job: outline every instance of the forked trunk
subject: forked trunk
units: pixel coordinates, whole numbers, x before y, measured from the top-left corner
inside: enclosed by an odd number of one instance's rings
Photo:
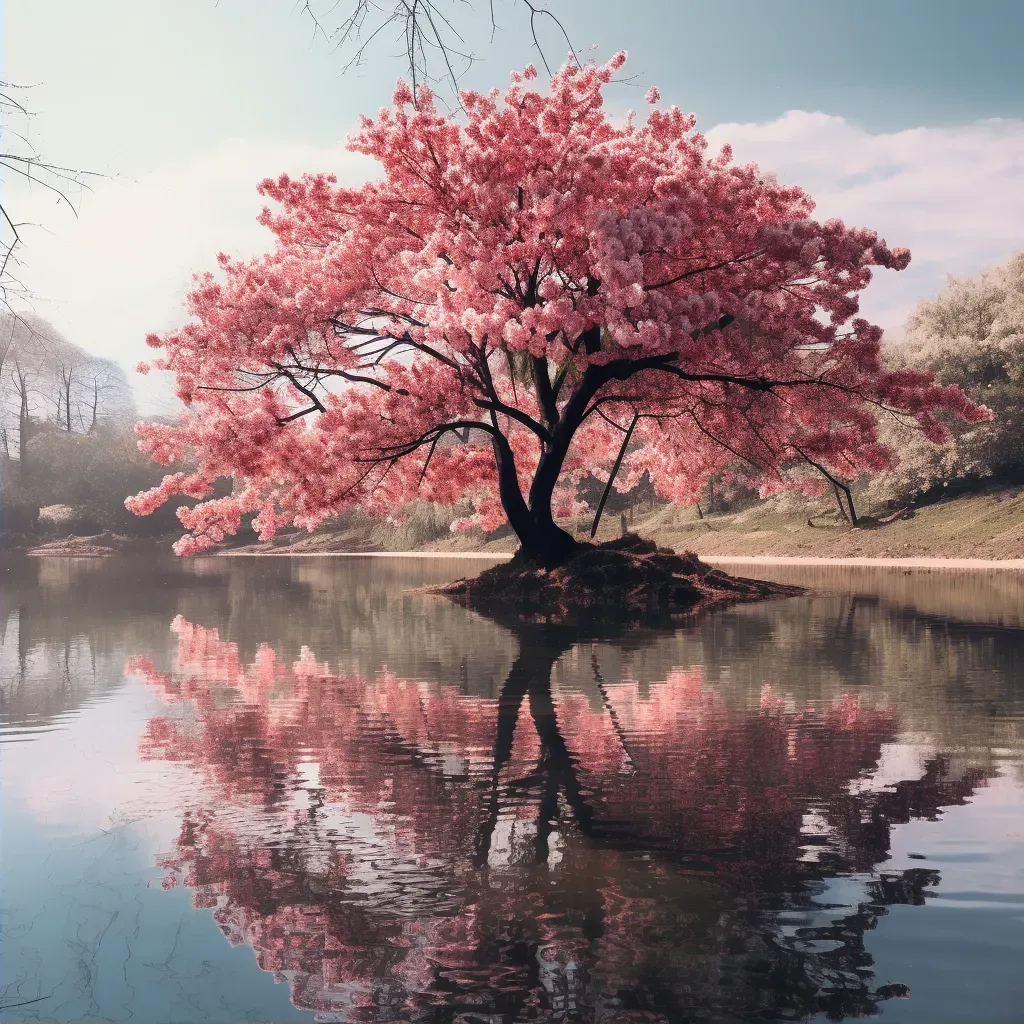
[[[542,457],[531,491],[531,502],[527,504],[520,488],[512,452],[505,439],[499,434],[493,438],[498,475],[500,500],[509,522],[520,543],[519,555],[544,569],[554,569],[569,560],[579,547],[578,541],[554,522],[551,504],[557,472],[552,473],[547,453]]]
[[[535,523],[525,536],[516,532],[520,542],[520,555],[544,569],[553,569],[565,564],[579,548],[579,544],[571,535],[548,518],[546,523]]]
[[[553,569],[565,564],[579,548],[579,544],[570,534],[555,523],[551,508],[551,494],[535,494],[529,507],[523,499],[517,485],[508,502],[502,492],[502,502],[511,525],[520,543],[519,555],[543,569]]]

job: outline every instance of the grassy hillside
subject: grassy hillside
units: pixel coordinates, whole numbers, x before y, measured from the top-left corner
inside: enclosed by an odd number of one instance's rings
[[[964,496],[922,507],[882,522],[868,520],[857,530],[835,517],[816,517],[809,526],[806,512],[785,512],[769,501],[737,513],[698,518],[694,509],[666,506],[634,511],[627,528],[677,550],[691,550],[704,555],[765,556],[872,557],[908,558],[924,557],[1024,559],[1024,488],[1017,487]],[[352,515],[338,529],[282,536],[272,545],[246,545],[237,551],[287,550],[299,552],[418,550],[511,552],[516,546],[511,534],[487,539],[478,533],[450,534],[437,512],[423,510],[404,523],[390,523]],[[598,539],[610,539],[621,531],[618,514],[603,520]],[[589,532],[589,522],[576,524],[581,538]]]
[[[635,523],[633,529],[675,549],[691,549],[701,554],[735,555],[910,558],[927,557],[1015,559],[1024,557],[1024,488],[1014,488],[961,497],[918,508],[886,522],[870,523],[856,529],[843,522],[814,519],[815,526],[808,525],[806,515],[778,513],[770,502],[733,515],[711,516],[702,523],[688,510],[662,509]]]

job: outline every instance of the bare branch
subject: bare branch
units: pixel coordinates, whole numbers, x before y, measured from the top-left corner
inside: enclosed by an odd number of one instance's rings
[[[379,455],[366,458],[355,458],[356,462],[379,464],[381,461],[396,460],[411,454],[427,444],[432,444],[444,434],[451,432],[458,433],[474,429],[480,429],[493,436],[500,436],[500,431],[490,424],[473,420],[462,420],[448,422],[431,428],[418,437],[408,441],[378,449]]]
[[[4,143],[0,148],[0,186],[12,175],[55,194],[59,204],[65,204],[77,217],[77,209],[69,193],[70,189],[88,190],[88,178],[103,177],[95,173],[81,170],[50,162],[35,151],[28,139],[27,132],[18,132],[12,128],[10,121],[12,115],[27,121],[34,116],[30,109],[12,95],[12,90],[30,88],[0,81],[0,139]],[[0,303],[11,310],[10,293],[25,295],[24,289],[11,271],[18,263],[16,252],[23,243],[23,234],[18,230],[26,224],[14,219],[6,202],[0,202],[0,222],[5,228],[6,237],[0,244]]]
[[[473,403],[482,409],[499,412],[523,424],[534,433],[545,443],[550,444],[552,440],[552,435],[548,430],[529,415],[514,407],[506,404],[496,399],[490,401],[482,399],[474,398]]]
[[[848,518],[855,528],[858,524],[858,519],[852,497],[851,489],[849,485],[832,474],[821,464],[808,456],[806,452],[794,443],[793,448],[805,461],[830,481],[836,490],[837,502],[842,513]],[[848,515],[837,495],[840,490],[845,494],[849,507]]]
[[[306,387],[298,381],[294,375],[279,363],[272,364],[281,374],[287,378],[292,385],[312,402],[315,410],[321,412],[325,412],[326,410],[322,403],[312,390]]]
[[[316,411],[323,411],[321,406],[310,406],[309,408],[296,412],[286,417],[280,418],[277,419],[277,424],[282,425],[294,421]]]
[[[444,13],[438,0],[352,0],[347,14],[335,20],[333,25],[326,23],[339,6],[338,1],[328,3],[328,9],[319,15],[314,0],[300,0],[294,5],[312,24],[314,37],[321,36],[339,50],[348,50],[352,55],[342,68],[345,72],[366,62],[370,50],[379,37],[389,35],[403,46],[406,69],[414,95],[419,82],[446,83],[453,92],[457,105],[461,76],[477,58],[469,50],[455,20]],[[551,74],[551,66],[538,35],[538,26],[544,19],[553,24],[567,43],[573,59],[580,63],[563,22],[549,9],[532,0],[516,0],[516,6],[527,8],[532,42],[547,72]],[[487,0],[486,9],[493,39],[498,27],[493,0]],[[481,0],[463,0],[461,16],[485,6]],[[439,66],[440,74],[434,74],[435,64]]]

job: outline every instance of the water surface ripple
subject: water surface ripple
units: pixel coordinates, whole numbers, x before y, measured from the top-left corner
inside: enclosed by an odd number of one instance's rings
[[[7,561],[0,600],[0,754],[3,760],[3,958],[0,1015],[6,1021],[412,1021],[436,1024],[509,1024],[520,1021],[636,1022],[841,1020],[880,1014],[890,1021],[1019,1021],[1024,991],[1024,574],[757,566],[746,571],[813,587],[808,595],[717,612],[681,630],[636,632],[597,641],[538,626],[513,633],[455,605],[411,591],[476,571],[464,561],[415,559],[237,559]]]

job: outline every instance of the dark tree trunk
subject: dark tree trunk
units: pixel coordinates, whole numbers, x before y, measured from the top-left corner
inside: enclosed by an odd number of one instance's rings
[[[850,486],[844,483],[838,483],[833,480],[833,485],[837,504],[840,512],[846,520],[850,522],[852,526],[857,527],[859,523],[854,503]],[[844,506],[842,501],[841,492],[845,495],[848,506],[848,511]]]
[[[838,484],[833,483],[833,489],[837,507],[842,518],[847,521],[850,521],[850,517],[846,509],[843,504],[840,490]]]
[[[850,517],[851,522],[854,527],[860,526],[852,495],[852,491],[849,486],[845,486],[844,489],[849,507]]]
[[[565,563],[579,549],[579,543],[567,532],[555,523],[552,511],[553,492],[564,458],[564,452],[555,458],[549,450],[542,457],[531,489],[529,511],[531,522],[530,535],[525,538],[520,534],[523,555],[544,568],[555,568]]]
[[[543,569],[554,569],[566,563],[580,547],[579,542],[570,534],[555,523],[551,514],[550,499],[547,504],[527,510],[525,520],[515,522],[510,514],[509,520],[520,542],[520,555]]]
[[[521,555],[545,569],[557,568],[579,551],[580,543],[554,522],[552,511],[553,493],[575,434],[593,409],[589,405],[603,386],[615,380],[624,381],[643,371],[666,367],[674,357],[658,356],[638,359],[620,359],[587,367],[573,393],[560,409],[558,402],[558,392],[564,380],[560,373],[552,384],[546,357],[534,357],[531,361],[531,371],[542,422],[535,431],[541,439],[543,447],[527,500],[523,498],[515,468],[514,456],[506,438],[500,432],[495,412],[491,412],[492,436],[498,472],[500,498],[510,524],[519,539]],[[601,349],[601,330],[594,326],[580,335],[580,341],[591,355]],[[702,333],[727,327],[733,318],[727,315],[704,328]],[[616,472],[639,416],[635,415],[612,474]],[[600,282],[589,279],[588,294],[596,294]],[[484,357],[481,374],[489,383],[489,374]],[[498,397],[490,384],[490,400],[497,403]],[[529,306],[534,304],[534,281],[531,285]],[[695,338],[702,332],[698,330],[690,335]]]
[[[535,525],[526,539],[520,536],[521,547],[520,551],[523,557],[545,569],[554,569],[566,563],[579,548],[579,542],[549,518],[547,522]]]
[[[539,400],[550,437],[545,443],[529,493],[529,502],[525,499],[519,484],[514,454],[505,436],[496,430],[492,437],[498,476],[500,500],[509,522],[520,543],[519,554],[542,568],[551,569],[564,564],[580,546],[575,539],[555,523],[552,511],[552,497],[567,451],[580,421],[579,412],[571,401],[561,416],[555,404],[545,359],[534,359],[532,367]]]
[[[508,520],[520,543],[519,553],[525,558],[543,568],[550,569],[564,564],[579,546],[572,536],[555,524],[551,510],[551,500],[556,474],[550,488],[535,493],[537,483],[531,491],[531,503],[527,504],[520,489],[512,450],[503,436],[494,434],[494,448],[498,472],[499,496]]]

